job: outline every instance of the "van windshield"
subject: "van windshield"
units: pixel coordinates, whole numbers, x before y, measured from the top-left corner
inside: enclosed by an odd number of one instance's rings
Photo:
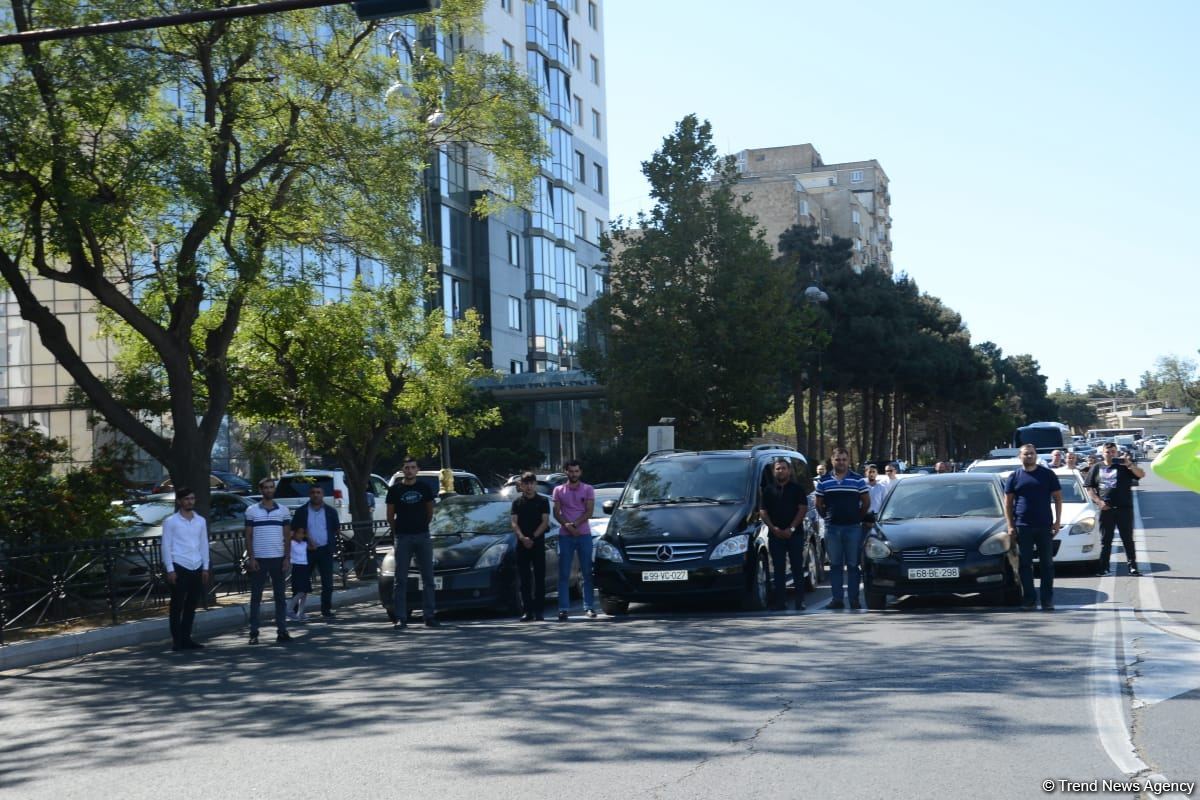
[[[741,458],[694,455],[696,456],[677,456],[640,464],[627,482],[620,508],[629,508],[659,503],[715,502],[732,503],[744,500],[749,482],[750,460]]]

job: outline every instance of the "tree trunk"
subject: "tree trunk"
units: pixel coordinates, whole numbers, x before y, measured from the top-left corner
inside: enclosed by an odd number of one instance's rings
[[[796,448],[810,454],[812,449],[805,450],[806,432],[806,426],[804,412],[804,380],[798,375],[794,375],[793,379],[794,425]]]
[[[348,500],[353,528],[354,542],[353,554],[359,578],[367,577],[376,573],[374,560],[369,554],[375,535],[373,510],[368,494],[371,490],[370,475],[375,459],[375,448],[371,447],[360,449],[342,446],[338,450],[339,458],[345,477],[349,496]],[[383,503],[386,499],[376,497],[374,503]]]
[[[840,390],[835,393],[836,427],[835,447],[845,447],[846,437],[846,422],[844,402],[844,392]]]
[[[820,379],[818,375],[817,382],[810,386],[808,401],[809,413],[807,439],[807,449],[805,453],[809,458],[821,459],[823,455],[823,444],[818,441],[818,424],[821,414],[819,389],[818,384]]]
[[[856,463],[864,461],[868,458],[868,432],[870,428],[872,397],[872,390],[867,386],[860,394],[859,413],[860,419],[858,429],[857,442],[858,452],[856,456]]]

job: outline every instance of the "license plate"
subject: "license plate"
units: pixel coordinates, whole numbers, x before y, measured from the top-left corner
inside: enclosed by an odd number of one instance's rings
[[[688,577],[688,570],[671,570],[669,571],[650,571],[642,572],[641,575],[643,582],[687,581]]]
[[[439,576],[435,576],[434,581],[434,585],[435,591],[439,591],[443,589],[443,577]],[[423,589],[423,582],[420,576],[416,576],[417,582],[417,590],[419,591]]]
[[[939,567],[937,568],[912,568],[908,569],[908,579],[928,579],[959,578],[959,567]]]

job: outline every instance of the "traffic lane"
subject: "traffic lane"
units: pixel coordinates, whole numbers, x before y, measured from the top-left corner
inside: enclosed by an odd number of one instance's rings
[[[718,796],[745,782],[772,796],[793,796],[800,785],[842,795],[849,776],[872,797],[888,791],[900,796],[986,791],[1000,780],[1016,788],[1056,776],[1118,777],[1095,739],[1082,667],[1089,659],[1090,626],[1072,619],[1080,612],[1034,615],[999,610],[941,616],[837,613],[605,619],[574,625],[465,621],[445,629],[392,634],[373,605],[344,612],[336,626],[309,625],[290,646],[245,646],[239,636],[218,637],[207,651],[193,655],[126,650],[4,678],[6,747],[0,755],[0,788],[28,797],[75,797],[110,791],[122,797],[159,797],[165,786],[185,786],[184,795],[262,789],[275,796],[292,786],[321,797],[344,793],[347,779],[375,794],[470,797],[501,791],[562,795],[586,785],[595,796]],[[327,763],[338,768],[297,769]]]
[[[1200,495],[1180,489],[1152,473],[1148,473],[1137,493],[1137,497],[1145,542],[1144,553],[1138,553],[1139,560],[1150,567],[1162,610],[1175,621],[1200,631],[1200,545],[1197,541],[1197,527],[1200,523]]]

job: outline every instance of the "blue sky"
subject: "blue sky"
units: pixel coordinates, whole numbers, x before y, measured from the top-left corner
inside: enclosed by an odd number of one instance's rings
[[[777,1],[611,0],[604,5],[611,214],[630,216],[649,204],[640,166],[686,113],[711,120],[722,152],[812,142],[827,163],[877,158],[890,178],[895,266],[963,315],[976,343],[991,339],[1008,354],[1031,353],[1054,390],[1069,380],[1078,391],[1097,379],[1137,381],[1159,356],[1170,353],[1199,359],[1200,209],[1200,3],[1187,0],[1146,2],[932,2],[782,3]]]

